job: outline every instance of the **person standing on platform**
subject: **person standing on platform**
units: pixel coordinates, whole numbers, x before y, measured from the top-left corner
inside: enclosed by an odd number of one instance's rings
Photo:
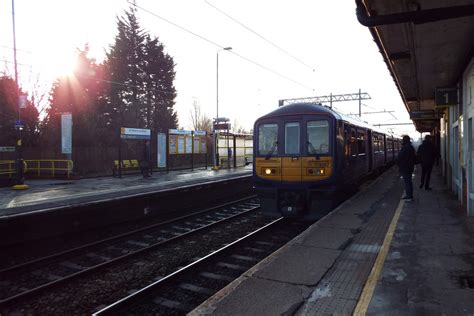
[[[402,177],[404,181],[405,187],[405,196],[401,199],[411,201],[413,200],[413,188],[412,175],[414,170],[415,160],[416,153],[414,148],[411,143],[409,135],[405,135],[402,139],[402,147],[398,155],[398,160],[399,172]]]
[[[421,182],[419,187],[420,189],[424,186],[426,190],[432,190],[430,186],[430,180],[431,174],[437,155],[437,151],[435,145],[432,143],[430,135],[425,135],[425,139],[419,147],[417,153],[421,161],[422,172],[421,177]]]
[[[142,174],[144,178],[147,178],[151,176],[150,167],[150,143],[147,139],[144,144],[142,155],[142,160],[140,163]]]

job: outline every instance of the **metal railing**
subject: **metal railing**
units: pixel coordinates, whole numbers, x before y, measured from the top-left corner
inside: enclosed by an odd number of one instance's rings
[[[73,168],[73,160],[49,159],[38,159],[36,160],[24,160],[23,162],[24,174],[33,174],[39,177],[47,175],[54,177],[59,174],[66,174],[67,178],[70,178]],[[0,160],[0,175],[7,175],[11,178],[15,173],[15,160]]]

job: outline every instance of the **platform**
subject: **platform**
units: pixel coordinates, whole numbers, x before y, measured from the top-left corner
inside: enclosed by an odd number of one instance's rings
[[[114,199],[119,199],[144,194],[148,194],[216,181],[224,181],[241,177],[251,176],[252,165],[244,167],[214,171],[209,169],[201,169],[163,172],[156,172],[150,177],[145,179],[140,175],[126,175],[121,178],[105,177],[76,180],[28,180],[24,183],[29,185],[30,189],[23,191],[14,191],[9,188],[0,188],[0,217],[15,216],[64,207],[70,207]]]
[[[474,289],[471,289],[474,272],[474,237],[473,220],[465,217],[459,207],[456,199],[448,192],[436,167],[432,176],[432,191],[418,190],[419,170],[414,180],[415,200],[410,202],[401,201],[403,184],[398,175],[397,167],[393,167],[367,187],[307,230],[291,242],[263,261],[194,310],[190,315],[362,315],[366,314],[380,315],[439,315],[446,314],[465,315],[474,313]]]

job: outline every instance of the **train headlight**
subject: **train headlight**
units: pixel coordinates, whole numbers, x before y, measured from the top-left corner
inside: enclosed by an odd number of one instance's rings
[[[268,175],[269,175],[273,172],[272,171],[270,168],[266,168],[265,170],[265,174]]]
[[[320,175],[324,175],[324,169],[320,169],[319,172]]]

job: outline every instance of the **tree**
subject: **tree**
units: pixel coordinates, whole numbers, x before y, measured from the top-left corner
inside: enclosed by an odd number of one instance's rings
[[[191,118],[194,130],[205,131],[209,134],[211,134],[213,126],[212,125],[212,120],[206,115],[201,113],[200,105],[199,104],[197,100],[193,100],[193,108],[191,111]]]
[[[21,89],[19,90],[14,80],[7,76],[2,76],[0,79],[0,146],[14,146],[18,135],[15,129],[15,123],[18,118],[18,101],[16,91],[19,91],[20,94],[25,94]],[[38,131],[38,112],[33,102],[28,100],[25,107],[20,110],[20,117],[23,124],[22,136],[23,146],[30,146],[36,143]]]
[[[174,109],[176,94],[176,90],[173,83],[175,78],[174,62],[171,56],[164,52],[164,48],[163,44],[159,42],[158,38],[152,39],[147,35],[145,49],[145,88],[147,93],[146,102],[147,127],[153,128],[156,131],[165,131],[178,126],[178,120],[176,111]]]
[[[140,28],[134,10],[131,9],[125,13],[125,18],[119,18],[117,23],[118,33],[110,50],[107,54],[106,69],[111,84],[107,97],[107,107],[108,127],[117,131],[121,127],[145,127],[163,131],[177,126],[177,115],[173,108],[175,103],[176,91],[173,83],[175,76],[173,59],[164,52],[163,44],[159,42],[158,38],[152,38]]]

